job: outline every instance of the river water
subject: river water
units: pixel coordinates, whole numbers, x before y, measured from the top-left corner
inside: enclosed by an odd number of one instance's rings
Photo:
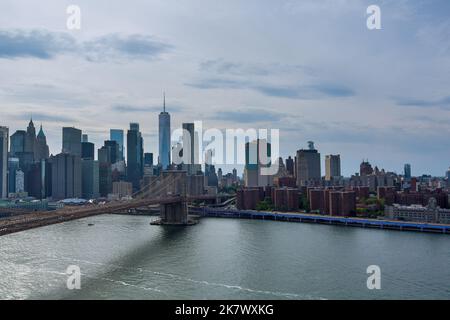
[[[21,232],[0,237],[0,299],[396,299],[450,299],[450,235],[441,235],[269,221],[204,218],[198,225],[186,228],[150,226],[151,217],[103,215]],[[381,270],[381,290],[368,290],[366,268],[371,265],[378,265]],[[79,266],[81,271],[81,290],[68,290],[66,269],[71,265]]]

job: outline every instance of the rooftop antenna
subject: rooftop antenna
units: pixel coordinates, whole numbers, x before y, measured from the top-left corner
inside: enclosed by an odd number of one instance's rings
[[[165,90],[163,93],[163,110],[164,114],[166,111],[166,107],[165,94]]]

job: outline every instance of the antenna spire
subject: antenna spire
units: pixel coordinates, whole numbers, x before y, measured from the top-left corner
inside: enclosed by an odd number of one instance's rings
[[[165,94],[165,90],[163,93],[163,111],[165,114],[166,110],[166,105]]]

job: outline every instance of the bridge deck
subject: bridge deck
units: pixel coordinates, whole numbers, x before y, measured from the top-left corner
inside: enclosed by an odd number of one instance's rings
[[[142,199],[138,199],[130,201],[118,202],[114,202],[103,205],[87,205],[76,207],[66,207],[62,209],[54,211],[36,212],[23,214],[21,211],[19,214],[0,219],[0,236],[29,229],[88,217],[103,214],[113,213],[123,211],[154,205],[175,203],[184,201],[189,202],[196,200],[202,200],[215,199],[216,196],[204,195],[198,196],[189,196],[185,197],[179,196],[171,196],[155,198]]]

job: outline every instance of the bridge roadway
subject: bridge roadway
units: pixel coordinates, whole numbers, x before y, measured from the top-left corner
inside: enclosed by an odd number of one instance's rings
[[[75,207],[67,207],[54,211],[37,212],[15,215],[0,219],[0,236],[39,227],[88,217],[103,214],[113,213],[131,209],[144,207],[158,204],[162,205],[180,202],[191,202],[195,200],[211,200],[216,199],[216,196],[206,195],[198,196],[168,196],[155,198],[139,199],[121,202],[113,202],[102,205],[87,205]]]

